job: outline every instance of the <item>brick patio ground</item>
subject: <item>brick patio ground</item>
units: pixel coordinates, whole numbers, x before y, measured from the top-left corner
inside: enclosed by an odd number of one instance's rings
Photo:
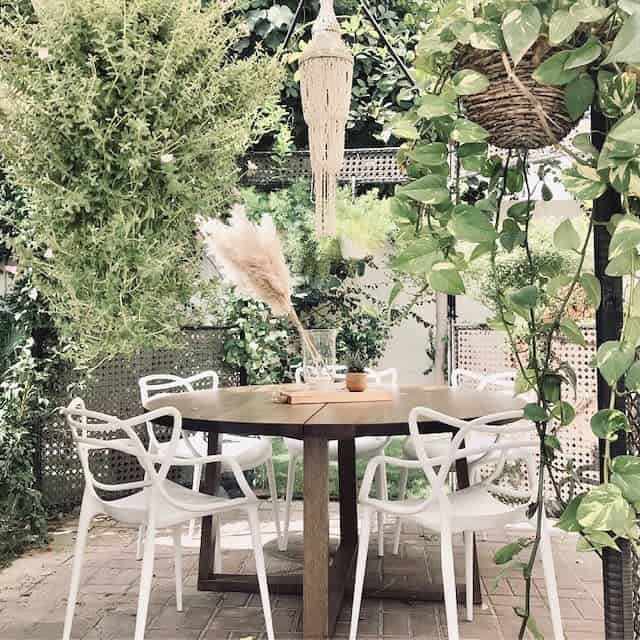
[[[150,640],[261,640],[265,638],[260,600],[256,595],[235,593],[221,594],[197,592],[196,585],[198,540],[184,538],[185,568],[184,613],[176,613],[175,606],[171,538],[160,533],[157,542],[157,557],[146,638]],[[118,526],[106,519],[97,519],[92,527],[72,636],[76,640],[130,640],[133,635],[140,565],[135,560],[136,531]],[[58,640],[61,636],[75,534],[75,521],[71,518],[56,529],[49,549],[31,552],[0,573],[0,639],[5,640]],[[596,555],[575,553],[575,538],[556,536],[553,543],[566,640],[599,640],[604,639],[601,567]],[[503,532],[490,532],[477,544],[485,605],[475,608],[474,622],[461,621],[461,637],[465,640],[515,640],[519,624],[512,607],[521,604],[524,582],[514,574],[494,583],[499,571],[492,559],[493,552],[508,538]],[[365,600],[358,633],[361,640],[446,640],[444,606],[437,603]],[[391,556],[391,524],[387,528],[387,556],[379,560],[372,549],[367,570],[401,578],[439,580],[439,541],[416,530],[404,533],[400,556]],[[301,506],[297,504],[292,522],[293,530],[288,553],[278,552],[269,507],[265,504],[262,509],[264,549],[270,573],[298,572],[302,561]],[[251,571],[252,562],[247,528],[242,521],[231,519],[223,525],[223,561],[226,572]],[[289,596],[271,598],[276,635],[279,640],[301,639],[301,599]],[[539,566],[534,581],[533,608],[537,623],[547,639],[551,637],[543,578]],[[339,620],[335,638],[345,638],[348,632],[350,609],[346,605]],[[461,540],[457,540],[456,566],[462,568]],[[337,534],[336,510],[332,504],[332,533]]]

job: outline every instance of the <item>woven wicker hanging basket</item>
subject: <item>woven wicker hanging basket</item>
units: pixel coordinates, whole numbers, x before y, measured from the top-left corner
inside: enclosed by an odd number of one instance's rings
[[[536,68],[557,50],[543,50],[535,45],[520,61],[514,71],[523,84],[536,98],[546,115],[546,121],[555,139],[551,139],[543,126],[531,100],[514,82],[508,75],[500,52],[479,50],[467,46],[461,53],[456,62],[456,69],[471,69],[484,74],[489,79],[490,85],[486,91],[461,98],[468,118],[486,129],[490,134],[489,143],[501,148],[536,149],[548,146],[563,139],[575,127],[565,107],[564,88],[539,84],[531,77]]]

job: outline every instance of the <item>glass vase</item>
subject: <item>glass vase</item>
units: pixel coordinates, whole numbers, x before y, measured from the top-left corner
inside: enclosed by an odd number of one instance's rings
[[[304,330],[302,338],[303,364],[303,370],[304,382],[315,388],[325,388],[330,386],[334,383],[336,367],[336,343],[337,329],[315,329],[313,330]]]

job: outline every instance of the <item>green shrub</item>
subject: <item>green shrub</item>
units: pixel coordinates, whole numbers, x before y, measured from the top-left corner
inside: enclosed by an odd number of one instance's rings
[[[26,241],[19,247],[20,259],[32,267],[34,284],[46,296],[60,333],[78,342],[77,358],[84,361],[151,348],[172,346],[189,312],[189,302],[197,288],[202,256],[196,239],[194,217],[200,213],[215,216],[223,214],[237,179],[237,159],[260,131],[255,118],[276,103],[280,73],[275,62],[260,55],[234,60],[233,47],[241,36],[237,22],[229,19],[225,3],[213,3],[204,10],[194,0],[97,0],[65,0],[63,7],[56,3],[44,3],[36,18],[19,10],[7,15],[0,30],[0,73],[3,81],[0,117],[0,152],[14,181],[29,194],[31,213]]]

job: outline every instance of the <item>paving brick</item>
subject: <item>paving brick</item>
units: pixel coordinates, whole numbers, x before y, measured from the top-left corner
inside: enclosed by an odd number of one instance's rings
[[[170,536],[164,531],[159,532],[146,640],[237,640],[250,637],[267,640],[259,594],[198,592],[197,587],[198,539],[188,541],[184,535],[184,613],[175,610],[174,562]],[[92,530],[74,622],[73,640],[130,640],[133,633],[138,594],[140,563],[134,559],[137,530],[116,526],[102,518]],[[61,635],[71,565],[73,534],[58,535],[53,552],[34,552],[0,574],[0,639],[5,640],[53,640]],[[575,540],[553,539],[566,640],[600,640],[604,637],[602,603],[601,570],[596,558],[575,553]],[[460,637],[464,640],[515,640],[520,623],[512,608],[522,604],[523,580],[517,573],[506,577],[494,592],[491,584],[501,569],[493,563],[493,552],[506,542],[499,532],[491,531],[487,541],[478,540],[479,561],[485,607],[474,606],[474,622],[464,621],[464,607],[459,605]],[[446,640],[446,618],[443,604],[396,600],[364,599],[361,611],[358,640]],[[440,582],[440,552],[437,535],[419,536],[416,528],[404,530],[400,556],[390,554],[392,522],[386,523],[386,557],[376,558],[374,538],[368,560],[368,580],[383,576],[386,584],[421,586],[427,581]],[[253,560],[246,522],[231,519],[223,524],[223,565],[226,573],[252,571]],[[276,550],[270,510],[263,506],[265,554],[269,571],[277,574],[300,573],[303,559],[302,537],[298,529],[292,536],[287,554]],[[301,626],[302,604],[300,597],[271,595],[277,640],[302,640]],[[538,562],[534,579],[532,610],[542,632],[550,638],[550,624],[543,576]],[[347,638],[352,604],[347,597],[339,617],[335,638]],[[455,539],[456,574],[461,580],[463,567],[459,535]],[[300,507],[295,504],[294,519],[301,528]],[[332,503],[332,531],[337,531],[335,519],[336,509]]]

